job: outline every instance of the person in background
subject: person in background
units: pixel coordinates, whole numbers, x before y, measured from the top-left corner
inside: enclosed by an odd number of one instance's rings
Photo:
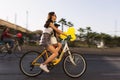
[[[10,49],[13,48],[14,44],[14,40],[12,38],[14,35],[10,33],[10,29],[6,27],[3,31],[2,33],[1,40],[4,41],[4,42],[9,44],[10,45]]]

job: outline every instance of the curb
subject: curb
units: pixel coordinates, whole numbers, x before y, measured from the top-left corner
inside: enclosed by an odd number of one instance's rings
[[[74,47],[70,48],[71,51],[83,54],[87,54],[98,55],[119,55],[120,57],[120,48],[107,48],[103,49],[93,48],[77,48],[75,47],[73,48]]]
[[[82,54],[86,54],[89,55],[87,54],[94,55],[119,55],[120,57],[120,48],[88,48],[74,47],[70,47],[70,51],[73,52],[79,53]],[[39,46],[24,46],[25,52],[32,50],[34,50],[38,51],[42,50],[43,47]]]

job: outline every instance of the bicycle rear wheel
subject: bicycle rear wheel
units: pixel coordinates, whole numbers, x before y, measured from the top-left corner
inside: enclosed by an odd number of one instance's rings
[[[1,46],[0,51],[0,57],[3,57],[7,55],[8,51],[6,47],[5,46]]]
[[[73,60],[76,65],[73,64],[70,59],[69,55],[65,57],[67,58],[64,59],[63,65],[63,69],[66,74],[71,77],[75,78],[79,77],[85,72],[86,68],[86,62],[84,58],[82,58],[84,57],[79,54],[74,53],[73,55],[72,53],[72,56]]]
[[[28,76],[33,77],[37,76],[43,72],[44,71],[40,69],[39,66],[32,65],[33,60],[37,57],[39,57],[37,56],[41,53],[34,51],[30,51],[26,53],[20,58],[20,64],[19,62],[20,69],[24,74]],[[44,62],[44,58],[42,56],[38,61],[37,59],[37,63],[41,63]]]
[[[21,56],[22,58],[23,52],[22,46],[16,46],[13,52],[14,52],[15,55],[20,58]]]

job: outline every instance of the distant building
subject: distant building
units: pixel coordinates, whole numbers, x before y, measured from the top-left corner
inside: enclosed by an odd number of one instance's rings
[[[6,27],[10,28],[12,34],[16,34],[17,32],[21,32],[24,36],[23,37],[27,42],[27,40],[31,40],[38,41],[40,39],[42,32],[42,30],[30,31],[25,28],[23,28],[23,27],[12,23],[4,20],[0,19],[0,35],[1,37],[1,33],[4,31],[2,30],[6,28]]]
[[[0,19],[0,29],[5,29],[3,28],[7,27],[11,29],[25,33],[30,33],[32,32],[20,26],[9,22],[4,20]]]

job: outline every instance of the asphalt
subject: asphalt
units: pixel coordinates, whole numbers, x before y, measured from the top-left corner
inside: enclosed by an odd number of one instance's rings
[[[70,47],[70,51],[73,52],[79,53],[82,54],[88,54],[101,55],[120,55],[120,47],[116,48],[89,48],[75,47]],[[31,50],[40,51],[44,49],[42,46],[32,46],[25,45],[24,44],[23,49],[25,49],[24,52],[30,51]]]
[[[85,73],[80,77],[78,78],[71,78],[65,75],[65,74],[62,67],[62,62],[56,66],[55,66],[53,70],[51,70],[50,74],[44,73],[36,77],[28,77],[23,74],[20,70],[19,66],[19,62],[20,58],[17,57],[13,54],[8,55],[4,57],[1,57],[0,60],[1,65],[0,66],[0,80],[120,80],[120,48],[107,48],[103,49],[93,48],[85,48],[75,47],[71,47],[70,50],[77,53],[84,54],[83,56],[86,60],[87,64],[87,69]],[[26,52],[32,50],[40,51],[44,48],[43,47],[37,46],[28,46],[24,45],[23,47],[23,51]],[[117,56],[112,56],[112,55],[116,55]]]

